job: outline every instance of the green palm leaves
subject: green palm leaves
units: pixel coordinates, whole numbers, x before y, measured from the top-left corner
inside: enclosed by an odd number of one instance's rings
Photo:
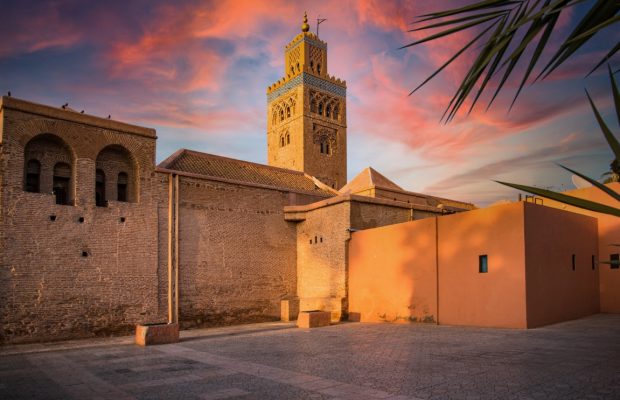
[[[470,113],[486,89],[491,78],[499,75],[499,81],[491,98],[488,103],[487,108],[491,106],[521,58],[530,57],[513,100],[513,105],[531,75],[543,52],[550,44],[549,39],[562,12],[585,0],[485,0],[460,8],[423,15],[414,24],[426,24],[410,31],[419,31],[442,28],[441,31],[404,46],[406,48],[451,35],[464,30],[477,27],[483,30],[409,94],[414,93],[476,43],[481,47],[480,51],[451,100],[442,116],[443,121],[450,122],[468,98],[473,97],[469,109]],[[566,61],[598,32],[620,21],[620,2],[613,0],[596,0],[590,7],[573,30],[559,46],[534,80],[544,79]],[[604,57],[595,64],[590,73],[598,68],[620,50],[620,43],[617,43]]]
[[[598,203],[551,191],[534,187],[504,182],[496,181],[499,183],[514,188],[580,208],[620,217],[620,208],[608,206],[604,204]],[[611,165],[617,165],[620,158],[620,144],[603,119],[597,109],[594,103],[586,91],[587,96],[594,114],[603,134],[613,153],[615,158]],[[620,194],[612,190],[608,187],[578,172],[566,167],[562,166],[561,167],[576,175],[584,179],[620,203]],[[609,73],[614,100],[617,119],[620,126],[620,93],[617,86],[611,69],[609,69]]]

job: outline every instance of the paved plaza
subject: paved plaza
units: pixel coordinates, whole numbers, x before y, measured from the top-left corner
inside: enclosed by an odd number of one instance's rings
[[[418,324],[372,324],[348,323],[310,330],[296,328],[288,323],[275,323],[182,332],[182,341],[177,344],[143,348],[133,345],[130,337],[49,344],[0,347],[0,399],[191,399],[199,400],[234,399],[521,399],[620,399],[620,315],[600,315],[531,330],[488,329]]]

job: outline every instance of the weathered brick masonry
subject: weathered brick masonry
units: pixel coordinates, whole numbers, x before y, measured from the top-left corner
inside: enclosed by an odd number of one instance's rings
[[[53,340],[128,332],[136,322],[155,318],[160,312],[157,302],[157,188],[154,176],[155,131],[138,127],[4,97],[2,101],[1,118],[3,129],[1,153],[2,177],[1,196],[2,200],[0,270],[0,298],[1,338],[5,343],[35,340]],[[126,171],[132,178],[133,202],[109,201],[106,207],[95,207],[95,173],[97,156],[110,150],[121,149],[129,156],[123,162],[132,169]],[[51,188],[55,162],[69,165],[69,188],[66,205],[57,204]],[[24,191],[27,162],[38,159],[40,166],[40,192],[36,193]]]

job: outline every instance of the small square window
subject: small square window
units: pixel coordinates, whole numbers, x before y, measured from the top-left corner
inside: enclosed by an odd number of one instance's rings
[[[620,269],[620,254],[612,254],[610,255],[611,269]]]
[[[488,273],[488,256],[486,255],[480,255],[479,258],[479,273]]]

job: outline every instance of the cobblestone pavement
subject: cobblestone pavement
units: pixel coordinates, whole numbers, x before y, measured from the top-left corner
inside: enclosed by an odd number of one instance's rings
[[[261,324],[242,327],[183,332],[181,343],[143,348],[133,345],[130,338],[82,341],[52,345],[0,347],[0,399],[186,399],[199,400],[234,399],[508,399],[620,399],[620,315],[600,315],[532,330],[487,329],[417,324],[370,324],[348,323],[310,330],[293,328],[290,324]]]

